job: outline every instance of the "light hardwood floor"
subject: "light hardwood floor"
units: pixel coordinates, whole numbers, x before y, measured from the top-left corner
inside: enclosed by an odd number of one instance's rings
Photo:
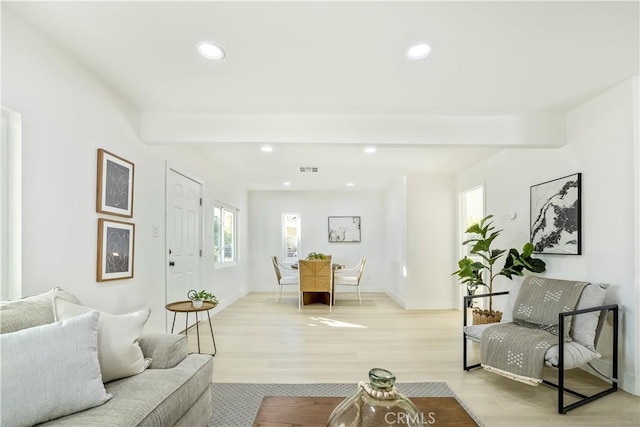
[[[378,367],[388,369],[396,375],[400,392],[403,382],[443,381],[447,383],[454,391],[488,427],[495,426],[640,426],[640,398],[620,391],[563,415],[556,413],[557,391],[545,386],[532,387],[479,369],[464,373],[462,365],[461,312],[452,310],[434,310],[406,311],[384,294],[362,294],[362,306],[358,305],[356,293],[339,293],[332,314],[325,305],[307,305],[298,313],[297,293],[285,293],[277,306],[274,293],[250,293],[212,317],[218,352],[214,360],[213,382],[262,383],[353,383],[355,388],[358,381],[366,379],[369,368]],[[207,321],[200,330],[202,351],[212,351]],[[581,381],[587,380],[593,386],[599,384],[589,375],[575,369],[574,375]],[[590,393],[590,389],[576,386],[577,390]],[[190,344],[195,351],[195,337],[191,336]],[[554,379],[553,369],[548,371],[549,379]]]

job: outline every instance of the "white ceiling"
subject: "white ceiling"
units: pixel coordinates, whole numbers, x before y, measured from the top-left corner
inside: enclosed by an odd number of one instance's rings
[[[458,2],[454,1],[322,2],[214,2],[130,2],[2,2],[2,9],[7,8],[62,47],[140,111],[228,115],[294,115],[453,116],[524,115],[536,113],[561,114],[639,72],[639,2]],[[382,188],[392,179],[410,171],[452,173],[494,152],[500,147],[449,147],[427,144],[404,145],[388,144],[371,156],[362,154],[364,141],[355,138],[351,144],[325,144],[321,141],[275,145],[274,153],[259,152],[257,140],[199,146],[199,150],[218,159],[215,163],[237,169],[252,189],[282,189],[282,180],[293,181],[292,189],[343,189],[346,181],[356,182],[356,188]],[[218,43],[227,53],[226,59],[215,63],[198,56],[194,46],[204,40]],[[421,40],[433,45],[433,55],[422,61],[410,61],[403,55],[406,47]],[[311,178],[297,175],[296,166],[321,166],[321,174]]]

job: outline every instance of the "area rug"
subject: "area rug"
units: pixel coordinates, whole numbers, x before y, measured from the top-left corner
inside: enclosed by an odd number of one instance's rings
[[[347,397],[357,390],[357,384],[324,383],[320,384],[260,384],[238,383],[215,383],[211,385],[213,413],[208,427],[248,427],[252,425],[264,396],[307,396],[330,397]],[[430,382],[426,383],[399,383],[395,385],[400,392],[409,397],[454,397],[480,427],[485,427],[481,422],[444,382]]]

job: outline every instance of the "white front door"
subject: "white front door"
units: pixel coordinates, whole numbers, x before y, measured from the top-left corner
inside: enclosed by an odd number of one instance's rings
[[[202,184],[195,181],[169,168],[167,176],[167,188],[166,223],[167,231],[166,250],[167,258],[166,303],[188,300],[187,295],[189,290],[202,290],[202,282]],[[175,332],[184,330],[185,325],[185,315],[181,314],[176,319]],[[173,313],[169,313],[167,320],[167,331],[171,332]],[[192,314],[189,320],[190,325],[196,322],[196,317]]]

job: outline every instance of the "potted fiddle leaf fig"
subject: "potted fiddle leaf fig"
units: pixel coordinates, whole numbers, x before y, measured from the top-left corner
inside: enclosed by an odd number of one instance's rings
[[[194,308],[198,308],[202,307],[204,301],[206,301],[217,305],[218,301],[214,294],[210,293],[205,290],[198,291],[194,290],[190,290],[187,295],[190,300],[192,301],[192,305]]]
[[[511,279],[515,276],[523,276],[525,270],[535,273],[543,273],[546,269],[546,264],[543,260],[532,257],[534,247],[531,242],[525,243],[520,253],[515,247],[508,250],[491,248],[494,241],[504,230],[496,230],[491,219],[494,215],[489,215],[469,227],[465,233],[473,235],[470,239],[463,241],[462,246],[470,245],[470,255],[474,256],[475,260],[466,256],[458,262],[459,269],[451,274],[458,276],[460,283],[466,285],[468,294],[473,296],[478,288],[484,287],[489,294],[493,292],[493,285],[495,277],[502,276]],[[500,322],[503,313],[492,309],[492,297],[489,296],[489,310],[482,310],[476,307],[473,311],[474,324]],[[495,263],[504,258],[504,265],[499,269]]]

